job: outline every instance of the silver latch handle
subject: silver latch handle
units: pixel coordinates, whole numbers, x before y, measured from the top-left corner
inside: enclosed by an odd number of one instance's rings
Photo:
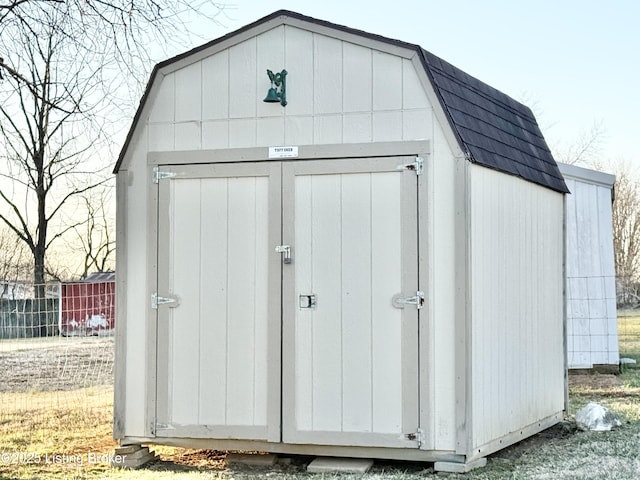
[[[403,308],[407,305],[415,305],[417,309],[423,308],[425,296],[423,291],[417,291],[416,295],[409,297],[405,297],[401,294],[394,295],[392,298],[392,303],[393,307],[398,308]]]
[[[279,245],[275,247],[275,252],[283,254],[283,263],[286,264],[290,264],[291,262],[291,249],[290,245]]]
[[[151,297],[151,308],[156,309],[161,305],[166,305],[172,308],[179,306],[180,302],[178,297],[166,297],[160,296],[155,292]]]

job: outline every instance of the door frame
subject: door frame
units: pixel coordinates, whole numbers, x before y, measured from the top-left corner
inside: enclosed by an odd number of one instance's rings
[[[159,305],[157,309],[156,379],[155,396],[156,400],[155,423],[155,435],[165,437],[220,438],[280,441],[281,367],[281,321],[281,304],[272,298],[281,298],[281,268],[278,256],[272,252],[272,244],[279,241],[281,234],[281,218],[277,216],[268,218],[268,243],[266,252],[268,264],[268,282],[267,345],[268,367],[266,376],[267,390],[267,427],[248,425],[171,425],[171,396],[168,375],[161,375],[161,370],[169,365],[169,327],[172,320],[171,307]],[[160,166],[160,171],[174,176],[158,181],[158,266],[157,291],[159,296],[180,296],[180,292],[171,292],[169,259],[170,237],[170,208],[171,180],[252,177],[265,177],[269,179],[268,212],[280,211],[281,199],[281,165],[273,162],[232,163],[170,166]]]
[[[432,385],[433,375],[433,362],[428,362],[433,350],[433,333],[429,321],[432,316],[433,292],[431,287],[434,281],[430,260],[433,256],[432,225],[435,217],[426,192],[434,190],[434,174],[430,159],[433,143],[429,140],[319,145],[304,145],[298,147],[298,160],[402,156],[422,156],[425,161],[424,175],[418,178],[418,201],[424,206],[419,211],[418,225],[421,251],[418,261],[419,280],[425,293],[425,308],[421,310],[419,352],[421,358],[420,369],[420,423],[424,433],[421,449],[430,449],[434,446]],[[150,306],[151,295],[156,291],[158,279],[158,184],[154,185],[154,169],[158,167],[172,167],[188,165],[276,161],[269,156],[269,147],[259,147],[218,149],[214,150],[158,151],[146,153],[147,166],[145,176],[149,187],[144,200],[147,213],[147,224],[146,231],[147,241],[145,298],[147,303],[145,327],[145,364],[140,367],[145,373],[144,423],[146,438],[156,437],[157,401],[157,311]],[[282,437],[278,428],[277,439],[275,433],[269,432],[269,442],[282,442]],[[127,401],[124,394],[120,400],[123,405]],[[124,422],[125,411],[119,421]],[[126,311],[127,306],[123,305],[121,310]],[[129,250],[127,256],[133,255]],[[282,376],[279,370],[276,375]]]
[[[285,295],[296,292],[297,284],[295,278],[295,253],[296,249],[295,228],[295,176],[308,175],[397,172],[401,182],[402,233],[412,232],[402,236],[402,293],[407,295],[420,289],[418,269],[419,254],[418,241],[418,181],[415,172],[408,170],[401,171],[403,165],[415,161],[415,156],[386,156],[371,158],[289,161],[283,163],[283,242],[293,246],[293,264],[283,266],[282,310],[283,332],[283,368],[282,389],[283,415],[282,419],[283,439],[285,443],[291,443],[412,448],[418,448],[420,443],[418,438],[414,435],[419,427],[419,340],[419,309],[410,305],[401,310],[403,326],[401,342],[402,386],[402,433],[409,435],[405,440],[398,434],[349,432],[299,431],[296,427],[296,386],[295,363],[296,321],[296,305],[294,301],[287,301]],[[294,300],[295,295],[289,297]]]

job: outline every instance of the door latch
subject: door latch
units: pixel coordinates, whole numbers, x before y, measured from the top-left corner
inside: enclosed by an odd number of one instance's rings
[[[175,297],[164,297],[160,296],[156,293],[151,294],[151,308],[156,309],[161,305],[166,305],[172,308],[179,306],[179,298]]]
[[[425,297],[424,292],[420,291],[416,291],[416,295],[409,297],[405,297],[401,294],[394,295],[392,298],[392,303],[393,307],[398,308],[403,308],[407,305],[415,305],[417,309],[423,308],[424,304]]]
[[[279,245],[275,247],[275,252],[283,254],[283,263],[286,264],[290,264],[292,260],[291,257],[291,249],[290,245]]]

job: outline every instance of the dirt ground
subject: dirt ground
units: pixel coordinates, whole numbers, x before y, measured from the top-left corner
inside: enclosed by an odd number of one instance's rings
[[[69,390],[99,385],[113,385],[114,347],[114,339],[110,337],[53,337],[36,341],[32,339],[16,339],[0,341],[0,370],[3,374],[0,378],[0,392],[13,392]]]
[[[623,383],[619,375],[593,373],[591,374],[569,374],[568,381],[569,387],[586,388],[592,390],[606,390],[623,387]]]

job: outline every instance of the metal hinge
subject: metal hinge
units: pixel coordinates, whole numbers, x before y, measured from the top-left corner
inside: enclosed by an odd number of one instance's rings
[[[413,441],[417,442],[418,447],[419,447],[424,443],[425,439],[425,435],[423,429],[422,429],[418,427],[415,432],[409,433],[404,435],[405,440]]]
[[[397,168],[400,170],[412,170],[416,172],[416,175],[422,175],[424,172],[424,158],[417,156],[414,162],[407,164],[399,165]]]
[[[423,291],[417,291],[416,295],[409,297],[405,297],[401,294],[394,295],[392,298],[392,303],[393,307],[398,308],[403,308],[407,305],[415,305],[417,309],[422,309],[424,305],[425,295]]]
[[[161,305],[166,305],[172,308],[179,306],[179,299],[176,297],[164,297],[160,296],[156,293],[151,294],[151,308],[156,309]]]
[[[158,184],[160,180],[165,179],[172,178],[177,176],[177,173],[173,172],[161,171],[158,167],[154,167],[153,170],[153,183]]]

